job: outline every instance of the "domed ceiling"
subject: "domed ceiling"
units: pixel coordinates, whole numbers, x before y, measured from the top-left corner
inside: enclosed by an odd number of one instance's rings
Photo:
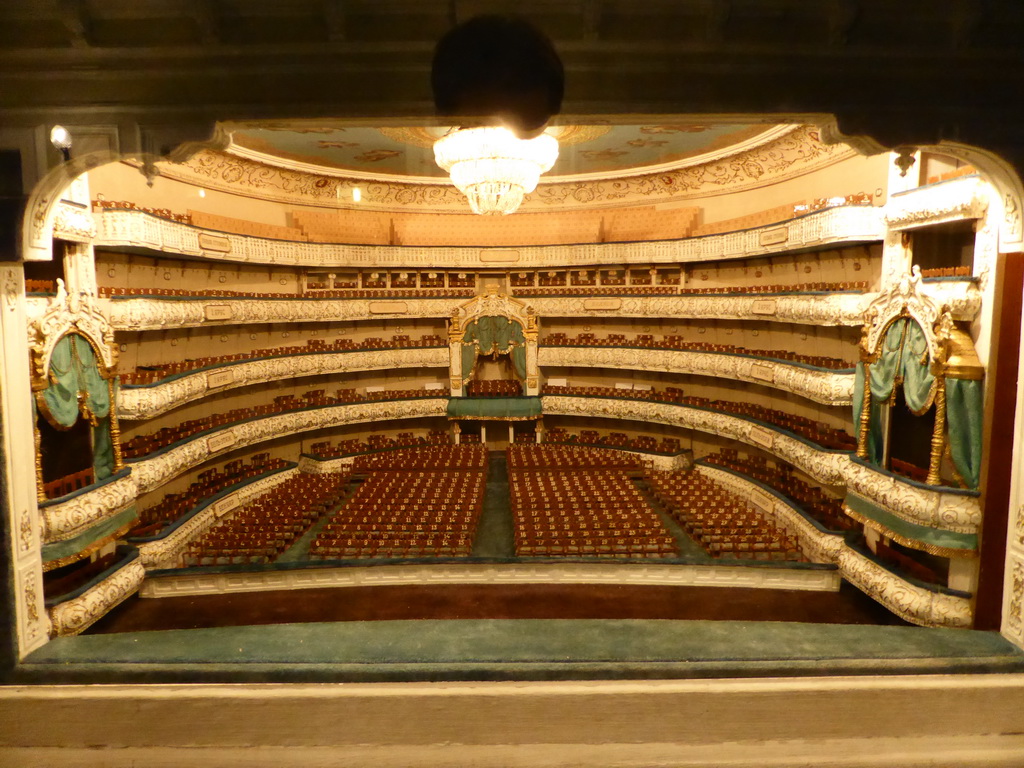
[[[347,177],[437,183],[447,176],[434,162],[433,143],[449,129],[436,127],[380,127],[294,123],[262,124],[231,128],[231,153],[264,163],[299,169],[334,172]],[[627,125],[568,125],[548,129],[560,141],[560,156],[553,169],[542,177],[542,183],[560,180],[632,175],[659,171],[755,146],[778,135],[780,126],[761,124],[651,123]]]

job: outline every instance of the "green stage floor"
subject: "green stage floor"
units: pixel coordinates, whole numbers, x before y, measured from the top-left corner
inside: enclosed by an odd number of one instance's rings
[[[730,621],[499,619],[348,622],[265,625],[93,635],[56,639],[27,657],[17,675],[27,680],[60,678],[69,682],[100,681],[116,675],[118,680],[204,681],[367,680],[627,679],[900,673],[1024,672],[1024,654],[996,633],[907,627]]]

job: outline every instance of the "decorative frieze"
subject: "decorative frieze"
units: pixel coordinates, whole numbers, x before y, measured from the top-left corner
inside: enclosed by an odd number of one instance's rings
[[[117,479],[78,494],[63,502],[40,507],[39,511],[41,520],[43,541],[47,543],[69,539],[81,533],[101,520],[111,517],[134,503],[137,493],[136,483],[132,474],[128,474]]]
[[[508,248],[444,247],[417,248],[402,246],[356,245],[275,240],[204,230],[139,211],[107,210],[97,213],[96,246],[142,247],[165,253],[217,260],[327,268],[365,267],[400,268],[435,268],[441,263],[452,269],[470,269],[493,266],[492,254]],[[693,262],[758,257],[802,248],[838,245],[847,242],[881,241],[885,232],[881,208],[859,205],[831,208],[786,221],[787,239],[763,238],[763,233],[778,231],[779,225],[679,240],[518,247],[517,270],[560,267],[570,264],[609,265]],[[219,240],[217,249],[208,247],[210,235]]]
[[[322,353],[275,357],[231,364],[219,369],[199,371],[148,387],[122,387],[118,396],[119,414],[122,419],[149,419],[214,392],[277,380],[360,371],[411,368],[448,368],[449,352],[447,348],[396,348],[392,349],[329,353]]]
[[[724,378],[763,384],[799,395],[826,405],[849,405],[852,401],[854,374],[795,365],[778,360],[762,359],[756,360],[745,356],[694,351],[623,347],[571,347],[555,346],[539,348],[540,366],[590,367],[679,373]]]
[[[135,558],[114,573],[79,596],[50,608],[51,636],[67,636],[79,634],[115,607],[137,591],[145,578],[145,570],[141,559]]]
[[[60,239],[83,243],[91,241],[97,234],[96,223],[93,216],[86,207],[70,204],[62,201],[57,204],[53,224],[53,236]]]

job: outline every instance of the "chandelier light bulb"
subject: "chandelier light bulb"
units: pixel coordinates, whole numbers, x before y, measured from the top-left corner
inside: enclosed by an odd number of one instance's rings
[[[465,194],[474,213],[488,215],[507,215],[518,209],[526,195],[536,188],[540,175],[552,167],[558,156],[558,142],[554,137],[544,134],[529,140],[518,139],[508,128],[489,126],[456,130],[434,143],[435,160],[440,168],[448,172],[454,185]]]

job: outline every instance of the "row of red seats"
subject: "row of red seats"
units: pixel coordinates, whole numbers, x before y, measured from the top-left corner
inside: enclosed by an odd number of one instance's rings
[[[647,503],[643,495],[623,470],[608,468],[608,457],[596,451],[578,451],[540,446],[512,445],[507,450],[516,552],[520,556],[552,556],[573,554],[632,558],[671,557],[677,554],[675,543],[662,521]]]
[[[792,500],[812,517],[831,530],[855,530],[860,527],[843,513],[842,500],[831,496],[822,489],[811,485],[795,477],[793,467],[778,460],[771,466],[764,457],[753,455],[741,456],[736,449],[724,448],[719,452],[705,456],[703,461],[716,466],[722,466],[748,476],[777,491]]]
[[[581,333],[571,337],[562,331],[550,334],[541,341],[542,346],[603,347],[635,347],[672,350],[746,355],[764,358],[798,362],[822,368],[836,370],[853,368],[855,364],[840,359],[821,356],[800,354],[787,349],[752,349],[741,346],[694,341],[684,341],[681,336],[670,335],[658,339],[649,334],[642,334],[629,338],[622,334],[610,334],[602,339],[591,333]]]
[[[357,457],[353,465],[356,471],[421,470],[431,469],[444,470],[467,469],[484,469],[487,464],[487,454],[480,446],[443,444],[429,447],[421,447],[414,450],[399,450]]]
[[[650,453],[674,455],[682,451],[679,438],[664,437],[659,440],[652,436],[640,435],[631,438],[623,433],[614,432],[602,435],[595,430],[582,430],[578,433],[571,433],[563,428],[553,428],[543,433],[543,445],[592,446],[606,446],[610,448],[628,449]],[[641,466],[643,460],[637,458],[636,462]]]
[[[342,473],[317,475],[299,474],[290,478],[253,501],[240,508],[210,529],[198,540],[190,544],[185,556],[185,565],[217,565],[237,563],[270,563],[342,499],[350,474]]]
[[[203,501],[229,486],[286,467],[286,462],[280,459],[270,459],[266,452],[251,457],[247,464],[243,459],[226,463],[222,468],[211,468],[197,474],[196,479],[187,489],[179,493],[167,493],[158,503],[139,511],[140,526],[129,534],[135,536],[153,535],[165,526],[177,520],[190,511]]]
[[[806,561],[796,541],[777,526],[748,502],[731,493],[696,471],[652,472],[647,477],[654,493],[690,537],[715,558],[726,557],[765,560]]]
[[[339,389],[335,396],[307,394],[301,399],[289,394],[276,397],[273,404],[245,407],[197,419],[186,420],[175,426],[163,427],[153,433],[136,436],[124,443],[123,450],[125,459],[138,458],[209,429],[229,425],[253,418],[278,414],[309,407],[322,407],[356,403],[435,397],[437,395],[425,390],[387,390],[364,394],[348,389]],[[323,389],[315,391],[323,394]]]
[[[43,489],[46,499],[52,499],[61,497],[91,485],[95,482],[93,469],[90,467],[66,476],[43,483]]]
[[[365,339],[358,343],[346,338],[339,338],[329,343],[320,339],[308,339],[305,347],[296,345],[259,349],[247,352],[195,358],[167,363],[158,363],[138,368],[134,371],[121,374],[121,383],[128,385],[142,385],[154,383],[168,376],[211,366],[232,362],[293,355],[416,347],[436,347],[447,346],[447,342],[439,334],[422,335],[419,339],[412,339],[407,335],[395,335],[389,341],[376,337]]]
[[[521,396],[523,392],[522,383],[516,380],[508,379],[506,380],[474,380],[469,382],[467,388],[467,394],[472,397],[512,397]]]
[[[475,288],[453,287],[446,288],[412,287],[403,287],[394,285],[389,288],[361,288],[314,290],[307,290],[306,295],[311,297],[320,298],[354,299],[361,298],[468,298],[475,295]]]
[[[101,197],[92,201],[93,211],[112,210],[126,210],[139,211],[165,219],[191,225],[193,220],[189,213],[182,214],[176,213],[167,208],[160,208],[140,206],[131,201],[110,201]]]
[[[851,451],[856,449],[856,439],[844,431],[813,420],[755,404],[721,400],[712,400],[704,397],[684,395],[681,389],[669,386],[664,390],[630,390],[607,387],[592,387],[572,385],[563,386],[543,385],[542,395],[562,395],[608,397],[612,398],[650,400],[706,409],[748,417],[774,425],[805,438],[827,449]]]
[[[584,470],[611,469],[642,470],[643,465],[640,460],[632,456],[615,451],[596,448],[571,446],[523,444],[510,447],[507,451],[508,470],[529,469],[534,470],[544,468],[559,470],[565,467],[572,467]]]
[[[311,444],[309,448],[310,455],[323,459],[336,458],[404,447],[422,447],[432,445],[451,445],[451,434],[442,430],[432,430],[425,436],[415,436],[411,433],[400,433],[394,438],[379,434],[369,435],[366,441],[355,439],[342,440],[333,444],[329,441],[321,441]]]

